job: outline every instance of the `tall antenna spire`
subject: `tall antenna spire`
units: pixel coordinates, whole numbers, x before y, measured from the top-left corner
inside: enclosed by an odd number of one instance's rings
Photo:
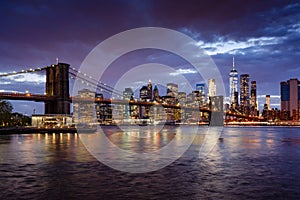
[[[235,66],[234,55],[233,57],[233,62],[232,69],[233,71]]]

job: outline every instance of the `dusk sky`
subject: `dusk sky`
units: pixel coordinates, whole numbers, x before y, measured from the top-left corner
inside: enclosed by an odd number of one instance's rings
[[[232,64],[232,57],[235,57],[236,68],[239,74],[250,73],[250,80],[257,80],[258,95],[264,95],[269,94],[274,97],[280,94],[280,82],[293,78],[300,78],[300,2],[284,0],[280,1],[273,0],[265,1],[223,1],[196,1],[186,0],[182,1],[166,0],[108,0],[106,1],[11,1],[0,1],[0,73],[18,71],[25,69],[48,66],[55,63],[58,56],[60,62],[68,63],[73,67],[78,68],[90,51],[101,42],[109,37],[125,30],[142,27],[160,27],[172,29],[186,34],[194,39],[211,57],[221,72],[227,93],[229,74]],[[164,52],[146,51],[124,56],[114,64],[125,72],[132,65],[140,64],[155,60],[156,62],[170,65],[180,72],[185,72],[187,77],[193,79],[193,71],[183,67],[182,63]],[[45,90],[45,72],[0,79],[0,91],[10,91],[38,93],[43,94]],[[43,104],[17,101],[13,103],[15,111],[30,114],[30,116],[35,108],[37,113],[43,113]],[[273,99],[274,106],[278,107],[278,98]],[[114,79],[114,72],[110,72],[110,79]]]

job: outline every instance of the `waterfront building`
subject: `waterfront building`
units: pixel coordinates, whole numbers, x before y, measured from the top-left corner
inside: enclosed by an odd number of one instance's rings
[[[249,74],[242,74],[240,77],[240,102],[241,112],[244,114],[249,114]]]
[[[230,103],[232,107],[236,108],[238,103],[237,104],[238,99],[236,97],[238,93],[238,73],[236,69],[235,70],[235,66],[234,57],[233,58],[232,68],[229,75],[229,88],[230,86],[229,90],[230,94],[229,95],[230,99]]]
[[[31,125],[32,127],[45,128],[68,128],[72,126],[73,125],[72,120],[72,115],[62,114],[48,114],[42,115],[34,114],[33,116],[32,114]]]
[[[280,84],[281,98],[281,118],[286,118],[286,117],[290,118],[294,120],[299,120],[300,98],[300,83],[298,79],[294,78],[285,82],[281,82]]]
[[[78,91],[78,95],[76,96],[75,97],[73,103],[73,111],[74,111],[73,115],[75,124],[89,124],[94,122],[95,109],[95,103],[94,105],[95,99],[95,92],[91,91],[87,89],[83,89]]]

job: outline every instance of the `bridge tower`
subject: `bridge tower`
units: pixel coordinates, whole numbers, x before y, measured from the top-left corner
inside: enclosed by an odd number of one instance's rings
[[[211,97],[210,98],[210,107],[209,124],[211,126],[223,126],[224,124],[224,119],[223,96],[213,96]]]
[[[46,68],[46,95],[48,96],[55,97],[55,100],[45,102],[45,114],[70,114],[70,105],[69,84],[69,64],[61,63],[59,63],[55,65],[52,65]]]

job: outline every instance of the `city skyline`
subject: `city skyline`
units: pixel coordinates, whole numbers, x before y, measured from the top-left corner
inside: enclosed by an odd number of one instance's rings
[[[229,90],[228,74],[231,68],[232,56],[235,56],[235,66],[240,74],[250,74],[251,80],[257,80],[257,97],[264,99],[258,103],[261,109],[266,94],[278,97],[280,93],[280,82],[294,78],[299,78],[296,71],[300,69],[299,60],[300,4],[296,1],[271,1],[248,3],[231,1],[224,3],[189,1],[142,1],[125,1],[101,2],[96,7],[94,3],[55,2],[49,3],[27,3],[1,2],[1,18],[0,23],[2,27],[0,39],[1,72],[18,71],[36,66],[43,67],[55,63],[56,58],[78,69],[85,56],[100,42],[117,33],[133,28],[151,26],[170,28],[186,34],[196,40],[198,45],[202,47],[211,57],[221,72],[228,97]],[[185,63],[164,52],[147,50],[142,52],[134,52],[120,58],[113,65],[122,67],[121,73],[141,63],[156,62],[170,65],[179,73],[196,83],[201,81]],[[2,91],[12,90],[22,92],[45,93],[45,74],[32,74],[27,76],[21,75],[0,81]],[[23,104],[12,101],[16,111],[25,112],[30,115],[35,107],[36,113],[42,113],[44,105],[29,103]],[[109,71],[110,77],[118,77],[115,72]],[[273,108],[275,103],[279,108],[279,101],[271,102]],[[105,80],[109,83],[114,81]]]
[[[274,106],[274,104],[271,104],[271,95],[257,96],[256,91],[256,81],[251,81],[251,91],[249,85],[249,74],[244,74],[240,75],[240,79],[238,78],[238,74],[234,67],[234,57],[233,59],[233,67],[229,74],[229,82],[232,81],[231,77],[233,77],[232,72],[234,72],[235,81],[237,83],[239,79],[241,84],[239,89],[236,84],[235,101],[234,105],[230,100],[230,96],[225,97],[224,103],[229,105],[230,107],[237,108],[239,105],[239,103],[244,104],[243,101],[248,101],[243,107],[249,107],[250,110],[250,103],[253,108],[252,111],[260,111],[264,109],[265,104],[268,100],[268,111],[272,108],[278,109],[278,106]],[[203,98],[203,103],[206,97],[207,98],[211,96],[217,96],[217,86],[214,78],[210,78],[205,82],[201,82],[195,83],[195,87],[183,87],[179,93],[183,93],[191,95],[196,95],[195,92],[198,92]],[[133,87],[135,90],[134,92],[128,84],[125,90],[129,88],[132,92],[132,97],[136,99],[147,99],[151,100],[153,96],[152,92],[152,83],[150,79],[148,84],[140,87],[136,86],[136,82],[139,85],[143,84],[143,81],[131,82],[126,82],[130,84],[135,83]],[[169,90],[173,90],[168,86],[173,85],[170,87],[176,87],[176,93],[178,93],[178,86],[182,85],[179,80],[178,84],[171,82],[165,84],[167,85],[157,84],[154,85],[158,92],[158,85],[161,91],[167,91],[160,94],[168,96],[174,96],[173,94],[169,94]],[[40,68],[34,69],[30,68],[30,69],[19,72],[2,73],[3,77],[18,76],[14,74],[33,73],[39,72],[43,70]],[[116,93],[111,97],[117,99],[122,97],[120,96],[122,88],[114,88]],[[91,86],[88,81],[84,80],[85,81],[80,81],[84,91]],[[36,95],[27,91],[23,92],[9,91],[15,94],[19,94]],[[247,86],[244,90],[242,84],[244,75],[247,76]],[[88,74],[83,73],[79,71],[78,73],[85,77],[88,77],[92,80],[96,80]],[[98,91],[104,97],[110,98],[110,93]],[[49,94],[49,85],[53,85],[49,81],[46,85],[46,90],[45,94]],[[144,87],[146,97],[141,97],[141,91]],[[47,67],[43,69],[48,69],[46,75],[51,68],[56,65],[51,65],[51,67]],[[71,72],[70,77],[70,81],[75,78]],[[33,114],[36,114],[36,109],[37,108],[33,107]],[[61,63],[59,65],[65,65],[69,66],[69,64]],[[45,105],[44,113],[48,112]],[[245,92],[246,92],[246,95],[239,95]],[[261,99],[259,105],[257,99]],[[54,80],[52,77],[48,80]],[[68,86],[70,84],[68,80],[67,82]],[[253,91],[253,82],[255,88]],[[280,98],[280,96],[276,96],[276,98]],[[104,82],[100,83],[106,85]],[[27,104],[31,102],[26,101]],[[246,96],[243,99],[242,96]],[[230,86],[229,91],[232,87]],[[44,95],[42,94],[36,94],[39,95]],[[76,71],[73,67],[72,69]],[[70,92],[72,90],[70,87]],[[150,91],[150,94],[147,93]],[[154,89],[153,93],[155,93]],[[274,98],[274,94],[272,97]],[[150,95],[151,97],[147,96]]]

